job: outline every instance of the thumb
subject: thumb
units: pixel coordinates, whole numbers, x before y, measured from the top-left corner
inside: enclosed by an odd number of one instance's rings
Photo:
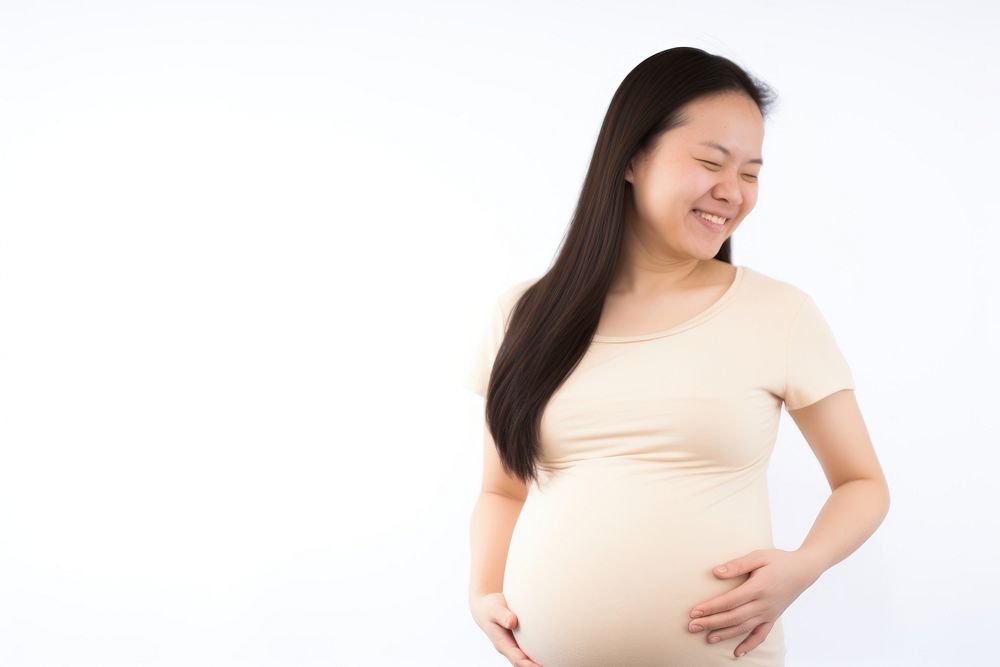
[[[508,610],[502,610],[500,613],[500,624],[504,627],[508,629],[512,629],[516,623],[516,618],[513,613]]]
[[[724,578],[732,577],[742,572],[742,564],[740,560],[732,560],[718,566],[714,569],[714,573],[717,577]]]
[[[760,551],[755,551],[745,556],[729,561],[718,566],[713,569],[713,574],[718,577],[723,578],[729,578],[746,573],[766,563]]]

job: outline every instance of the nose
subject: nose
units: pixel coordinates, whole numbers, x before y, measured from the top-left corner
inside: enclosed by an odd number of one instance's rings
[[[734,178],[724,177],[713,187],[713,196],[719,199],[723,199],[732,205],[738,207],[742,205],[743,198],[737,176]]]

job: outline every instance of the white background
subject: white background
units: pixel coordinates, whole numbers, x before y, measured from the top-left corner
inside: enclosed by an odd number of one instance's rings
[[[0,664],[10,667],[45,665],[505,665],[467,611],[469,521],[481,476],[481,400],[459,386],[488,307],[499,289],[545,271],[568,224],[605,110],[621,79],[641,60],[665,48],[687,44],[729,57],[775,88],[780,99],[766,125],[759,203],[734,236],[734,261],[795,284],[815,296],[853,369],[857,395],[893,494],[887,521],[862,548],[827,572],[784,613],[789,667],[985,664],[996,659],[998,401],[1000,282],[997,269],[1000,87],[996,2],[504,2],[1,2],[0,7]],[[776,547],[797,548],[829,493],[820,467],[786,414],[769,475]]]

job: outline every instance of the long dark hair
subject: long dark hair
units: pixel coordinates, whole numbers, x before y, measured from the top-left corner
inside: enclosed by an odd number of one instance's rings
[[[675,47],[655,54],[642,61],[625,77],[612,98],[601,127],[571,223],[551,268],[528,288],[513,305],[507,328],[490,374],[485,405],[486,419],[505,471],[526,483],[536,481],[541,417],[547,402],[584,356],[595,333],[609,288],[616,274],[625,231],[625,203],[632,185],[623,178],[630,160],[652,149],[661,135],[682,123],[681,107],[701,96],[730,91],[743,92],[755,101],[764,118],[774,99],[773,91],[730,60],[692,47]],[[715,258],[731,264],[731,237],[724,242]]]

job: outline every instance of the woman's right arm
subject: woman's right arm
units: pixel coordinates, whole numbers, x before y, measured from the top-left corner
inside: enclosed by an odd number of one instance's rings
[[[502,592],[504,571],[512,533],[527,496],[527,485],[506,475],[501,466],[496,446],[488,429],[484,427],[484,468],[483,487],[473,510],[470,527],[471,567],[469,598],[470,609],[475,620],[493,643],[497,651],[518,667],[542,667],[530,659],[518,646],[511,630],[517,623],[516,615],[508,608]]]
[[[502,590],[503,576],[509,545],[515,524],[528,494],[528,487],[524,482],[506,473],[502,466],[497,447],[490,431],[484,421],[483,428],[483,467],[481,492],[472,514],[470,537],[472,561],[471,565],[470,598]]]
[[[512,532],[525,500],[493,492],[482,491],[474,507],[470,527],[471,557],[470,600],[487,594],[501,591],[503,586],[503,575]]]

